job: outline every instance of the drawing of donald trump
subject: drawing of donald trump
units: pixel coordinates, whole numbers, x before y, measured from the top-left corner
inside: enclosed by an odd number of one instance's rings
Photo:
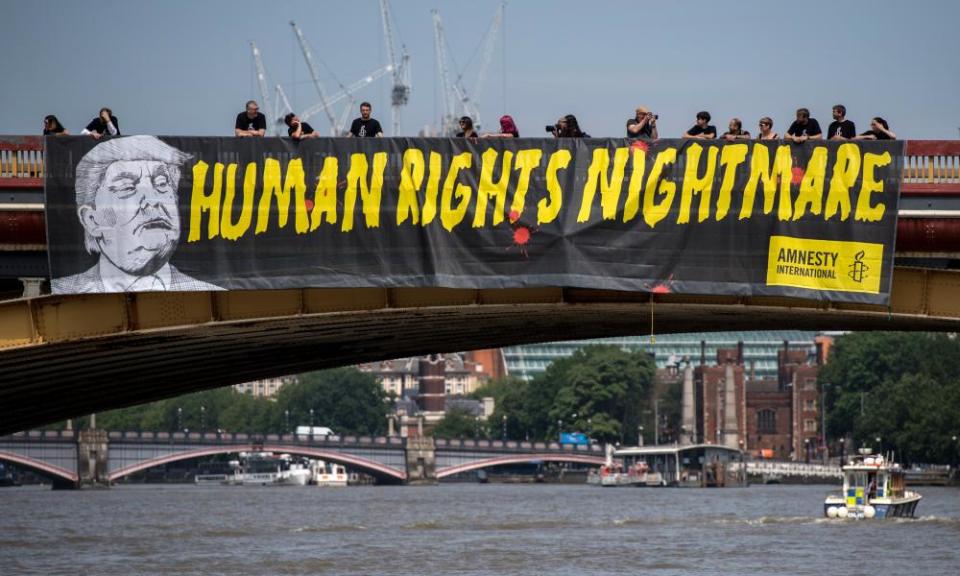
[[[87,253],[100,255],[98,263],[83,273],[52,279],[52,292],[57,293],[133,292],[148,291],[198,291],[221,290],[218,286],[193,278],[177,270],[169,261],[176,250],[180,234],[177,191],[182,165],[192,157],[152,136],[131,136],[103,141],[83,156],[76,168],[75,186],[78,218],[83,226]]]

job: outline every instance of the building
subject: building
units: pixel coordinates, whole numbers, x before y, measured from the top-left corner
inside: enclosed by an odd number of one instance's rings
[[[791,349],[812,350],[817,333],[811,331],[783,330],[779,331],[758,331],[674,334],[657,335],[653,343],[648,335],[591,340],[568,341],[514,346],[503,348],[502,353],[505,374],[528,380],[543,372],[553,361],[570,356],[577,350],[587,345],[600,344],[616,345],[630,351],[643,350],[653,354],[658,369],[663,369],[685,357],[695,361],[699,358],[707,365],[716,365],[716,350],[723,348],[736,348],[742,342],[744,363],[752,368],[757,377],[776,377],[778,369],[778,354],[786,341]]]
[[[284,385],[295,381],[296,377],[280,377],[276,378],[271,378],[239,384],[233,386],[234,390],[241,393],[249,394],[255,397],[275,398]]]
[[[819,369],[825,360],[831,341],[829,337],[817,336],[813,346],[805,350],[794,348],[785,343],[777,355],[776,376],[757,375],[753,365],[745,364],[744,346],[717,349],[713,365],[688,363],[683,369],[681,431],[681,444],[716,444],[743,450],[757,458],[803,461],[819,460],[826,457],[822,426],[821,391],[817,379]],[[660,377],[672,382],[679,380],[669,368]]]
[[[448,396],[463,396],[470,395],[485,383],[488,379],[502,376],[505,371],[499,350],[480,350],[471,352],[441,355],[445,362],[444,377],[444,393]],[[398,398],[415,397],[419,394],[421,367],[420,360],[437,355],[420,357],[406,358],[361,364],[357,368],[362,371],[375,375],[380,381],[386,393]]]

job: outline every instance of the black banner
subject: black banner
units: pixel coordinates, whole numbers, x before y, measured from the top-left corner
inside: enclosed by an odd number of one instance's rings
[[[51,277],[54,293],[330,287],[439,286],[469,288],[556,286],[693,294],[774,295],[883,304],[889,297],[903,148],[902,142],[740,142],[662,140],[650,142],[615,139],[314,139],[298,143],[285,139],[132,136],[99,141],[79,137],[46,139],[46,203]]]

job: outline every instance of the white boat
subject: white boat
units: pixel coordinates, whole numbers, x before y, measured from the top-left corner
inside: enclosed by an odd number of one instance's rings
[[[824,514],[829,518],[914,518],[916,506],[922,497],[919,493],[906,489],[905,472],[896,462],[881,455],[871,455],[870,449],[861,449],[861,454],[855,456],[842,468],[844,477],[843,493],[828,496],[824,503]]]
[[[613,459],[613,446],[607,444],[605,455],[605,463],[597,469],[591,469],[588,473],[587,484],[605,487],[638,486],[645,485],[648,480],[648,469],[646,463],[638,462],[625,469],[621,461]]]
[[[334,486],[336,487],[348,485],[348,475],[345,467],[340,464],[318,460],[313,460],[311,463],[311,479],[312,483],[318,486]]]

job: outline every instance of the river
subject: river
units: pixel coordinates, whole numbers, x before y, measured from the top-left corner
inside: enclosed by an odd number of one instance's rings
[[[574,485],[447,484],[430,487],[271,488],[176,485],[121,486],[99,491],[52,491],[38,487],[0,488],[0,575],[170,575],[459,574],[482,575],[526,574],[785,575],[954,575],[960,572],[960,488],[924,487],[917,520],[845,521],[822,519],[822,500],[828,486],[757,486],[721,489],[606,489]]]

